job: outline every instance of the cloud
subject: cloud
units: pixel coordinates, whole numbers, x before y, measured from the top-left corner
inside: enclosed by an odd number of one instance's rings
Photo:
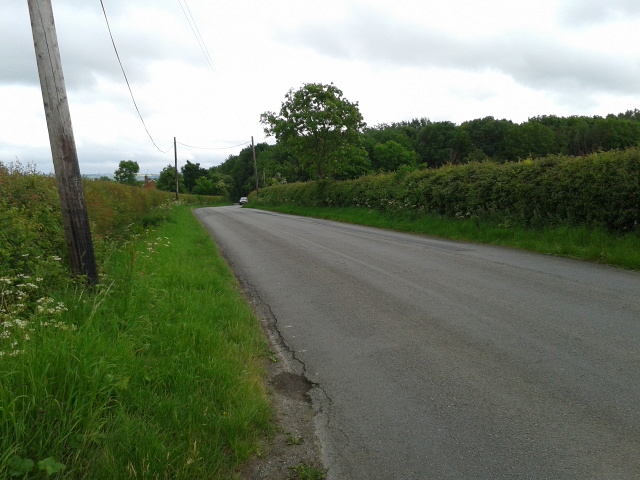
[[[121,1],[104,3],[116,46],[128,77],[130,81],[140,84],[150,81],[149,66],[154,62],[173,60],[196,64],[203,61],[193,44],[195,40],[177,3],[167,10],[160,10],[154,2],[137,2],[133,4]],[[122,73],[111,40],[100,4],[96,2],[89,4],[63,0],[53,5],[57,34],[67,89],[87,90],[95,88],[100,78],[122,82]],[[13,2],[4,7],[0,19],[0,44],[10,46],[0,50],[0,64],[12,67],[0,69],[0,84],[13,85],[39,85],[31,28],[26,4]],[[158,35],[158,31],[171,31],[171,35]]]
[[[587,26],[607,22],[612,20],[623,21],[628,20],[634,17],[640,17],[640,3],[636,0],[580,0],[579,2],[573,1],[565,1],[561,6],[559,10],[559,18],[563,24],[573,26]]]
[[[481,36],[464,36],[453,30],[445,30],[395,18],[382,10],[354,8],[343,18],[331,23],[300,25],[281,34],[280,41],[297,43],[329,57],[377,64],[381,68],[411,67],[425,69],[445,68],[466,71],[496,71],[510,76],[523,86],[545,89],[552,93],[568,90],[573,93],[577,90],[586,95],[613,91],[625,94],[635,93],[640,82],[640,61],[636,58],[584,49],[564,39],[562,35],[548,36],[548,31],[532,29],[506,29],[496,33],[488,32]]]
[[[287,91],[308,82],[336,83],[351,101],[358,101],[368,124],[423,117],[460,122],[489,115],[521,121],[530,116],[550,113],[562,115],[615,113],[637,107],[640,63],[640,44],[633,41],[637,37],[640,0],[486,0],[482,2],[471,0],[325,0],[321,6],[300,7],[300,0],[212,2],[208,0],[187,0],[217,68],[212,73],[177,0],[109,0],[104,2],[117,46],[139,108],[152,136],[162,150],[168,149],[175,135],[180,142],[201,147],[222,148],[242,143],[254,135],[256,142],[262,141],[259,114],[266,110],[277,110]],[[53,0],[54,14],[82,172],[113,172],[120,160],[137,160],[143,170],[158,171],[173,160],[173,153],[161,154],[150,141],[134,107],[113,50],[99,1]],[[52,167],[26,1],[0,1],[0,102],[6,114],[0,118],[0,161],[41,161],[45,172]],[[178,147],[180,162],[188,159],[209,167],[241,149],[211,151]]]

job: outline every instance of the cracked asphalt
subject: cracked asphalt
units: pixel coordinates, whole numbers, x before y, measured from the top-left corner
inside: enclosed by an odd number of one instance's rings
[[[309,392],[315,413],[314,421],[328,480],[391,479],[640,479],[640,274],[603,266],[506,249],[438,239],[235,207],[196,209],[196,215],[210,232],[242,283],[273,317],[273,327],[303,376],[315,386]]]

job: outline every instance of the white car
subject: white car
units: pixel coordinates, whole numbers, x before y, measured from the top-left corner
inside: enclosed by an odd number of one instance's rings
[[[248,198],[246,197],[241,197],[239,201],[240,206],[244,205],[244,204],[248,203]]]

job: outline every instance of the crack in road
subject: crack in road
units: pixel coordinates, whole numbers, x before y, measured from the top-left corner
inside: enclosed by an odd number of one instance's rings
[[[245,295],[249,300],[260,320],[272,348],[284,364],[284,371],[292,373],[304,381],[308,386],[305,392],[305,402],[311,406],[314,414],[312,420],[315,439],[320,444],[320,457],[315,460],[320,464],[328,471],[332,469],[332,465],[327,465],[328,456],[324,454],[327,449],[326,432],[330,425],[330,411],[332,400],[319,383],[312,380],[306,364],[299,356],[297,352],[286,342],[279,328],[279,322],[270,305],[264,301],[255,287],[243,277],[237,276],[239,282]],[[346,440],[347,435],[341,431]]]

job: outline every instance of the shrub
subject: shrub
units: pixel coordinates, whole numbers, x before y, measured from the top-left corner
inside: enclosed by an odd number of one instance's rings
[[[453,218],[475,218],[530,227],[540,227],[565,225],[604,228],[610,232],[623,233],[640,231],[640,149],[633,148],[622,151],[613,151],[581,157],[551,156],[536,160],[529,159],[515,163],[499,164],[487,161],[455,166],[449,165],[436,169],[405,171],[395,174],[372,175],[341,182],[316,182],[271,186],[261,190],[260,195],[252,194],[251,201],[254,205],[287,205],[361,207],[387,212],[400,212],[414,214],[426,212]]]

